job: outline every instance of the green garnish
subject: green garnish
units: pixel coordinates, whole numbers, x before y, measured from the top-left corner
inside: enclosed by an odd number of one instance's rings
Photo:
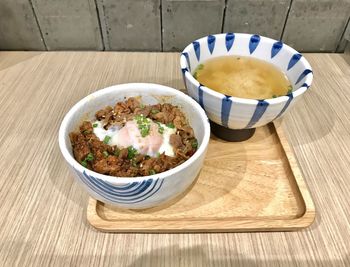
[[[126,149],[128,149],[128,157],[127,155],[128,159],[130,159],[134,158],[137,153],[137,150],[131,146],[130,146]]]
[[[142,102],[140,105],[141,110],[142,109],[146,108],[145,107],[145,106]]]
[[[85,160],[81,162],[81,165],[86,168],[88,164],[87,163]]]
[[[287,94],[291,94],[292,93],[292,89],[293,89],[291,85],[287,87],[289,88],[288,89]]]
[[[135,118],[136,121],[142,137],[146,137],[149,134],[150,130],[150,121],[145,117],[141,114],[140,115],[136,115]]]
[[[158,132],[161,134],[165,133],[164,132],[164,128],[162,126],[158,125]]]
[[[142,115],[144,114],[139,114],[134,117],[138,124],[144,123],[148,122],[147,118]]]
[[[200,70],[204,68],[204,65],[202,64],[200,64],[197,66],[197,70]]]
[[[150,130],[150,124],[146,125],[147,124],[141,124],[140,126],[139,124],[139,129],[142,137],[145,137],[149,134]]]
[[[198,147],[198,141],[195,139],[191,142],[192,148],[197,149]]]
[[[158,157],[160,157],[160,153],[158,151],[156,154],[156,157],[160,158]]]
[[[173,123],[169,123],[165,125],[169,128],[173,128],[171,129],[175,128],[175,125]]]
[[[107,151],[103,151],[102,154],[105,155],[103,156],[107,158],[109,155]]]
[[[160,112],[160,111],[156,109],[152,109],[151,112],[152,114],[156,114]]]
[[[84,130],[83,133],[84,134],[90,134],[92,132],[88,130]]]
[[[148,155],[144,155],[146,156],[144,157],[146,160],[152,158]]]
[[[133,167],[137,167],[137,163],[136,162],[132,160],[131,163]]]
[[[115,156],[119,156],[120,152],[121,151],[117,148],[115,148],[114,154]]]
[[[89,153],[86,157],[84,161],[93,161],[94,159],[94,157],[92,153]]]
[[[94,123],[92,126],[95,128],[98,127],[98,123]]]
[[[104,144],[108,144],[109,140],[110,142],[111,137],[107,135],[106,135],[103,141]]]
[[[196,80],[197,78],[197,72],[194,72],[193,76]]]
[[[272,95],[272,98],[276,98],[277,96],[276,95]]]
[[[156,171],[152,169],[153,170],[149,170],[149,174],[152,175],[156,174]]]

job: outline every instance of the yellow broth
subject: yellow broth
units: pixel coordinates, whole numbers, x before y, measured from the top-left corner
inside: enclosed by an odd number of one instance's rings
[[[287,94],[292,91],[292,87],[286,75],[275,66],[265,61],[251,57],[243,56],[223,56],[210,59],[199,65],[196,69],[193,75],[203,85],[223,94],[242,98],[257,99],[262,99],[273,98]]]

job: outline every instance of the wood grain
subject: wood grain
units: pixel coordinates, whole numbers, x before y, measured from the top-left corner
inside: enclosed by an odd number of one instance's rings
[[[313,85],[303,98],[283,120],[282,126],[293,149],[316,206],[317,214],[315,223],[307,230],[292,232],[254,233],[180,234],[113,234],[97,232],[86,222],[86,204],[89,197],[74,181],[59,151],[57,140],[58,128],[64,115],[74,103],[91,92],[113,84],[128,82],[154,82],[184,89],[178,62],[179,55],[175,53],[54,52],[40,53],[34,52],[0,52],[0,112],[1,116],[0,147],[1,158],[0,163],[0,266],[180,266],[350,266],[349,248],[350,240],[350,182],[350,129],[350,67],[340,54],[305,54],[314,69],[315,79]]]
[[[98,230],[112,232],[229,232],[256,231],[282,231],[295,230],[307,227],[312,223],[315,217],[315,209],[309,193],[292,152],[281,128],[277,128],[273,124],[257,129],[253,137],[245,142],[235,143],[226,142],[212,135],[203,168],[192,187],[174,200],[161,206],[144,210],[123,210],[103,203],[90,198],[87,210],[87,218],[90,224]]]

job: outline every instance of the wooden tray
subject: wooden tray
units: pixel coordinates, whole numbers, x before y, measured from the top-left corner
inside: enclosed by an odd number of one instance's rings
[[[189,190],[170,203],[160,207],[136,211],[118,209],[90,198],[87,210],[87,218],[91,225],[100,231],[119,232],[217,232],[260,231],[284,231],[305,228],[312,224],[315,216],[315,208],[295,158],[281,128],[276,123],[257,129],[252,139],[239,143],[229,143],[212,136],[204,166],[197,180]]]

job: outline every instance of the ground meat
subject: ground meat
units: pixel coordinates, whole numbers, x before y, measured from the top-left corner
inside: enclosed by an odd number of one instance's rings
[[[114,107],[108,106],[96,112],[95,116],[97,120],[101,121],[105,130],[114,125],[123,126],[128,120],[133,120],[135,116],[140,114],[157,122],[163,123],[172,128],[176,127],[176,134],[170,135],[170,143],[173,148],[175,156],[171,157],[163,154],[153,157],[146,155],[130,153],[129,148],[120,148],[106,144],[97,137],[93,132],[93,124],[89,121],[83,121],[79,128],[79,132],[73,132],[69,135],[73,150],[73,154],[76,160],[86,167],[99,173],[109,175],[121,177],[130,177],[152,175],[156,173],[160,173],[173,168],[177,166],[185,161],[194,154],[197,149],[198,144],[193,131],[185,116],[178,107],[168,104],[144,105],[135,98],[131,97],[125,101],[116,103]]]
[[[181,136],[176,134],[172,134],[170,137],[170,145],[172,145],[174,149],[179,149],[180,147],[180,149],[185,145],[182,143],[182,139]]]

